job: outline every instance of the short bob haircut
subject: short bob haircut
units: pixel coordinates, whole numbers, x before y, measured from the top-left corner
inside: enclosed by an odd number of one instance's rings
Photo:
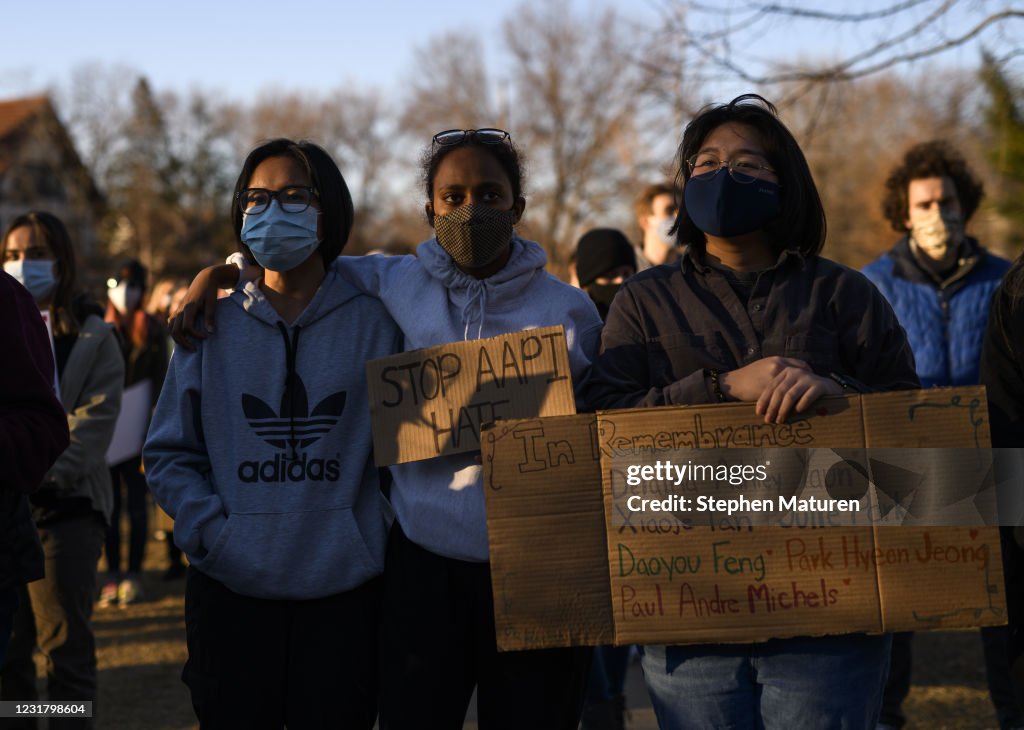
[[[965,223],[971,218],[977,209],[983,194],[983,185],[971,172],[964,159],[954,147],[944,140],[933,140],[914,145],[906,151],[901,162],[890,174],[885,184],[886,192],[882,204],[883,213],[895,232],[905,233],[909,230],[905,222],[909,216],[908,188],[912,180],[949,177],[954,184]]]
[[[723,124],[738,123],[750,126],[760,134],[767,159],[775,171],[781,187],[781,211],[779,217],[765,227],[773,247],[778,253],[785,249],[795,250],[805,256],[818,255],[824,245],[826,230],[825,212],[806,160],[793,135],[781,121],[773,104],[757,94],[744,94],[727,103],[704,107],[686,127],[678,153],[679,170],[676,179],[678,187],[683,188],[691,175],[686,160],[698,153],[708,135]],[[677,243],[703,249],[706,242],[705,234],[695,226],[687,214],[684,201],[680,206],[676,221]]]
[[[74,314],[74,304],[77,293],[77,274],[76,257],[67,228],[59,218],[50,213],[42,211],[29,211],[16,217],[7,228],[0,242],[0,256],[6,252],[8,238],[15,230],[24,227],[31,228],[37,239],[45,241],[52,253],[55,261],[55,274],[57,281],[50,306],[54,321],[54,331],[57,335],[78,334],[78,319]]]
[[[241,239],[243,215],[236,202],[240,192],[247,187],[256,167],[265,160],[274,157],[290,157],[298,161],[308,173],[312,186],[316,192],[321,214],[321,229],[323,237],[319,250],[326,266],[330,265],[341,253],[348,240],[354,222],[354,206],[349,189],[337,165],[328,153],[318,145],[304,140],[296,142],[285,138],[278,138],[261,144],[249,153],[236,182],[232,199],[232,219],[238,247],[248,259],[253,260],[253,256]]]

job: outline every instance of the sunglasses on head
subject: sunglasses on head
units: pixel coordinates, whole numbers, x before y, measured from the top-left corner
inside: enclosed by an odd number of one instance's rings
[[[504,130],[492,128],[461,130],[457,129],[445,130],[434,135],[432,141],[435,146],[450,146],[459,144],[468,137],[472,137],[482,144],[499,144],[507,140],[510,141],[510,134]]]

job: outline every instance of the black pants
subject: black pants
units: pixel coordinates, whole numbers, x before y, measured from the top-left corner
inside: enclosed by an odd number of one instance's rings
[[[191,566],[187,574],[185,609],[188,656],[182,678],[191,691],[192,702],[202,730],[245,728],[255,730],[306,729],[371,730],[376,716],[377,647],[380,579],[343,593],[312,600],[272,600],[241,596]]]
[[[555,649],[497,653],[493,605],[489,565],[465,562],[438,556],[412,543],[396,524],[392,529],[387,554],[381,632],[381,730],[460,730],[475,686],[478,700],[478,727],[482,730],[530,728],[534,730],[577,730],[591,655],[591,648]]]
[[[148,532],[148,509],[146,496],[148,489],[145,478],[141,471],[141,457],[136,456],[111,468],[110,472],[113,489],[113,508],[110,527],[107,532],[105,548],[108,571],[113,574],[120,573],[122,564],[121,540],[122,480],[126,494],[126,502],[129,525],[129,548],[127,568],[128,573],[141,574]]]
[[[1010,676],[1009,647],[1009,629],[1003,626],[981,628],[980,632],[982,640],[987,682],[991,699],[995,708],[1000,727],[1005,729],[1019,726],[1023,719],[1016,702]],[[911,682],[912,656],[911,649],[913,634],[909,632],[893,633],[890,669],[883,697],[882,707],[879,722],[898,728],[907,722],[901,705],[909,693]]]
[[[105,526],[102,518],[96,514],[62,520],[39,529],[45,557],[45,577],[19,589],[19,605],[14,617],[12,634],[0,681],[0,700],[36,701],[38,697],[33,649],[38,646],[47,661],[47,698],[51,700],[93,700],[94,715],[98,714],[97,697],[97,662],[91,617],[96,594],[96,568],[102,548]],[[95,726],[95,718],[50,718],[49,728],[91,728]],[[34,718],[0,720],[1,728],[34,728],[38,725]]]

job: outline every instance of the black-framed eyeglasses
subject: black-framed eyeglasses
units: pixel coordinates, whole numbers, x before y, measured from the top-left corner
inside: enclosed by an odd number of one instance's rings
[[[510,135],[507,131],[495,128],[484,128],[463,130],[457,129],[445,130],[434,135],[432,139],[433,145],[440,146],[449,146],[458,144],[468,137],[472,137],[483,144],[499,144],[507,140],[511,141]]]
[[[249,215],[257,215],[263,212],[268,208],[271,201],[276,198],[282,210],[287,213],[299,213],[307,210],[318,193],[314,188],[306,186],[289,186],[276,191],[262,188],[249,188],[239,191],[236,196],[237,203],[242,213]]]
[[[707,180],[715,177],[724,166],[732,178],[739,183],[748,184],[758,179],[764,179],[766,175],[777,176],[776,171],[764,163],[763,158],[742,155],[726,162],[721,161],[714,155],[703,153],[690,157],[687,162],[692,178],[696,180]]]

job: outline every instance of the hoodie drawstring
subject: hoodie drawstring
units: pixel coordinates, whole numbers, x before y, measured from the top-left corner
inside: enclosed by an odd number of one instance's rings
[[[475,339],[480,339],[482,336],[486,307],[487,292],[486,286],[481,283],[475,286],[470,286],[466,301],[462,308],[461,315],[464,325],[464,340],[469,340],[469,324],[471,320],[471,310],[475,305],[478,310],[478,321],[479,319],[478,331]]]
[[[301,326],[295,326],[291,339],[289,338],[288,327],[282,322],[278,320],[277,325],[285,342],[286,358],[285,391],[288,395],[290,443],[292,448],[291,460],[298,460],[296,445],[294,415],[294,378],[296,374],[295,366],[297,354],[299,336],[301,331]]]

